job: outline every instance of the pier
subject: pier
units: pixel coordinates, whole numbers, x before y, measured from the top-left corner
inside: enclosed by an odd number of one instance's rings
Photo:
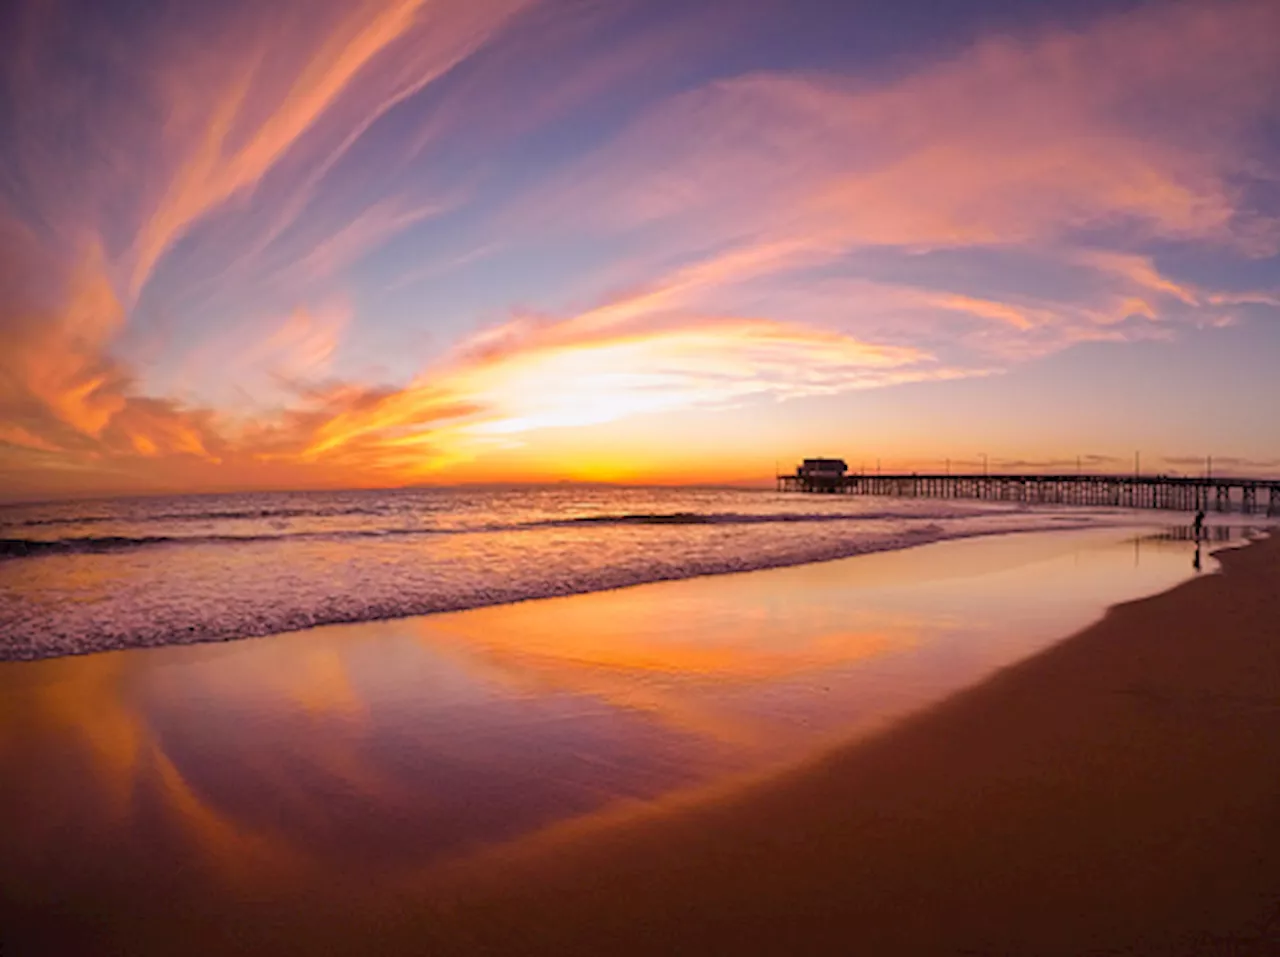
[[[1264,513],[1268,516],[1280,516],[1280,480],[1156,475],[1077,474],[1042,475],[1020,474],[849,474],[841,459],[810,459],[792,474],[777,475],[777,490],[791,492],[952,499],[1185,511]]]

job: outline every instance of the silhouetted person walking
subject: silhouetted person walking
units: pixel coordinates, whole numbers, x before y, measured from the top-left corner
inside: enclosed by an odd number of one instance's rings
[[[1193,527],[1194,536],[1197,542],[1201,539],[1203,530],[1205,515],[1204,510],[1198,510],[1194,518]]]

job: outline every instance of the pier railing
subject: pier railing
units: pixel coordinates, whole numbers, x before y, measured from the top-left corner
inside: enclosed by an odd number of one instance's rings
[[[1280,515],[1280,480],[1165,476],[1081,475],[936,474],[854,474],[839,476],[813,476],[793,474],[777,475],[777,490],[810,493],[893,496],[944,499],[970,499],[1030,503],[1163,509],[1185,511],[1236,511],[1246,514],[1262,512],[1269,516]]]

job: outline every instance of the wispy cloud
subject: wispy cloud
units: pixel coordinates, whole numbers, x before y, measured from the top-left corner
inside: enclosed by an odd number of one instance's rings
[[[1280,216],[1256,195],[1271,148],[1259,133],[1280,91],[1280,7],[1263,1],[1153,4],[1076,28],[986,38],[944,61],[880,64],[877,73],[732,70],[708,81],[701,61],[668,89],[646,77],[646,64],[689,60],[713,42],[720,15],[712,7],[613,47],[600,40],[616,11],[579,18],[548,0],[530,17],[533,0],[366,0],[208,8],[185,23],[154,23],[130,37],[102,29],[91,66],[112,81],[87,97],[50,54],[71,27],[34,15],[5,73],[18,95],[0,192],[0,334],[0,469],[35,477],[54,467],[228,484],[401,481],[559,429],[692,409],[725,409],[925,380],[984,375],[1085,342],[1167,337],[1280,307],[1277,293],[1182,276],[1175,253],[1204,249],[1238,264],[1280,252]],[[456,284],[457,313],[487,303],[444,329],[429,287],[468,262],[476,281]],[[366,365],[399,369],[386,375],[341,360],[375,328],[396,346]],[[410,255],[377,262],[375,301],[353,279],[377,253],[431,231]],[[158,371],[128,337],[164,321],[173,328]],[[513,96],[516,68],[545,81],[544,96]],[[225,380],[245,401],[185,385],[204,376]],[[645,89],[616,112],[605,95],[636,85]],[[446,345],[430,356],[407,349],[429,332]],[[505,167],[482,194],[474,169]],[[546,62],[574,62],[548,79]]]
[[[693,315],[678,308],[709,277],[751,270],[771,257],[726,255],[713,262],[678,271],[666,281],[569,318],[519,317],[460,344],[451,357],[407,387],[370,400],[359,394],[351,407],[323,423],[305,454],[315,459],[357,441],[374,440],[398,447],[449,440],[455,447],[480,448],[497,436],[511,437],[543,428],[594,424],[639,414],[732,403],[751,397],[790,398],[965,374],[964,370],[939,366],[930,355],[914,348],[868,344],[842,334],[760,319]],[[448,419],[454,420],[439,428],[414,428]]]
[[[570,193],[603,201],[566,206],[618,225],[712,217],[717,228],[789,228],[851,244],[936,246],[1023,242],[1067,235],[1086,226],[1123,225],[1141,234],[1252,243],[1277,224],[1269,219],[1259,229],[1229,179],[1248,168],[1245,136],[1265,112],[1278,75],[1272,38],[1280,21],[1273,5],[1262,3],[1153,6],[1076,33],[1056,30],[1026,41],[1003,38],[984,41],[953,60],[878,87],[836,76],[759,74],[721,81],[660,106],[571,177]]]
[[[731,405],[752,398],[784,399],[976,373],[940,365],[919,349],[865,343],[843,334],[761,319],[673,314],[670,310],[705,271],[680,272],[666,284],[561,320],[523,317],[462,343],[451,355],[403,388],[376,388],[352,384],[306,385],[325,369],[344,319],[295,312],[243,359],[295,374],[294,403],[269,419],[244,422],[160,400],[129,396],[126,378],[111,393],[114,404],[89,422],[73,419],[84,435],[99,441],[82,447],[85,455],[153,458],[162,454],[183,455],[251,472],[255,463],[304,462],[349,477],[352,471],[409,478],[543,429],[594,424],[637,414]],[[29,448],[45,448],[40,437],[24,433]]]
[[[273,34],[251,42],[246,53],[219,48],[215,55],[232,66],[218,70],[225,78],[212,97],[202,98],[185,82],[170,92],[170,127],[181,128],[180,161],[134,243],[130,288],[136,295],[164,251],[202,216],[255,185],[308,135],[319,164],[301,179],[303,194],[386,111],[448,70],[480,44],[520,5],[518,0],[484,0],[472,3],[427,4],[421,0],[383,0],[342,7],[329,21],[328,32],[314,40],[312,47],[296,56],[292,71],[281,80],[272,75]],[[232,33],[233,41],[242,42],[245,37]]]
[[[1077,32],[1055,30],[1023,41],[1005,37],[982,42],[953,60],[878,86],[835,75],[757,74],[723,80],[659,105],[595,155],[572,168],[558,187],[518,210],[516,222],[555,222],[604,235],[654,233],[672,248],[696,249],[725,241],[808,249],[809,261],[878,248],[913,256],[932,250],[1011,251],[1079,273],[1083,279],[1055,294],[1025,295],[1020,306],[1002,290],[973,283],[931,297],[937,310],[983,317],[1008,326],[1008,336],[986,338],[1001,354],[1028,356],[1088,338],[1125,338],[1115,325],[1128,317],[1175,318],[1223,298],[1167,276],[1141,247],[1148,243],[1206,243],[1247,256],[1275,253],[1280,220],[1245,203],[1242,185],[1257,166],[1254,132],[1280,82],[1274,43],[1280,20],[1274,4],[1154,5]],[[845,274],[865,282],[884,282],[871,266],[844,264]],[[938,282],[922,259],[912,276],[927,294]],[[548,210],[568,211],[556,221]],[[896,275],[897,288],[913,284]]]
[[[445,207],[441,204],[429,204],[422,206],[405,208],[406,204],[397,199],[379,202],[362,211],[336,231],[320,240],[304,255],[296,261],[296,268],[311,278],[326,278],[384,245],[386,241],[412,226],[440,213]]]

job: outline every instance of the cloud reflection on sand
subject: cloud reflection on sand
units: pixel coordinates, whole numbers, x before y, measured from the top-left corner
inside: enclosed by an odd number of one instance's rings
[[[406,881],[441,863],[561,825],[789,762],[936,699],[1084,624],[1109,603],[1162,589],[1191,573],[1187,542],[1151,542],[1137,549],[1111,531],[974,540],[820,565],[687,581],[415,619],[333,627],[251,641],[8,665],[0,670],[0,758],[7,778],[25,783],[0,797],[0,848],[12,866],[4,881],[47,891],[137,883],[270,888],[305,880]]]

